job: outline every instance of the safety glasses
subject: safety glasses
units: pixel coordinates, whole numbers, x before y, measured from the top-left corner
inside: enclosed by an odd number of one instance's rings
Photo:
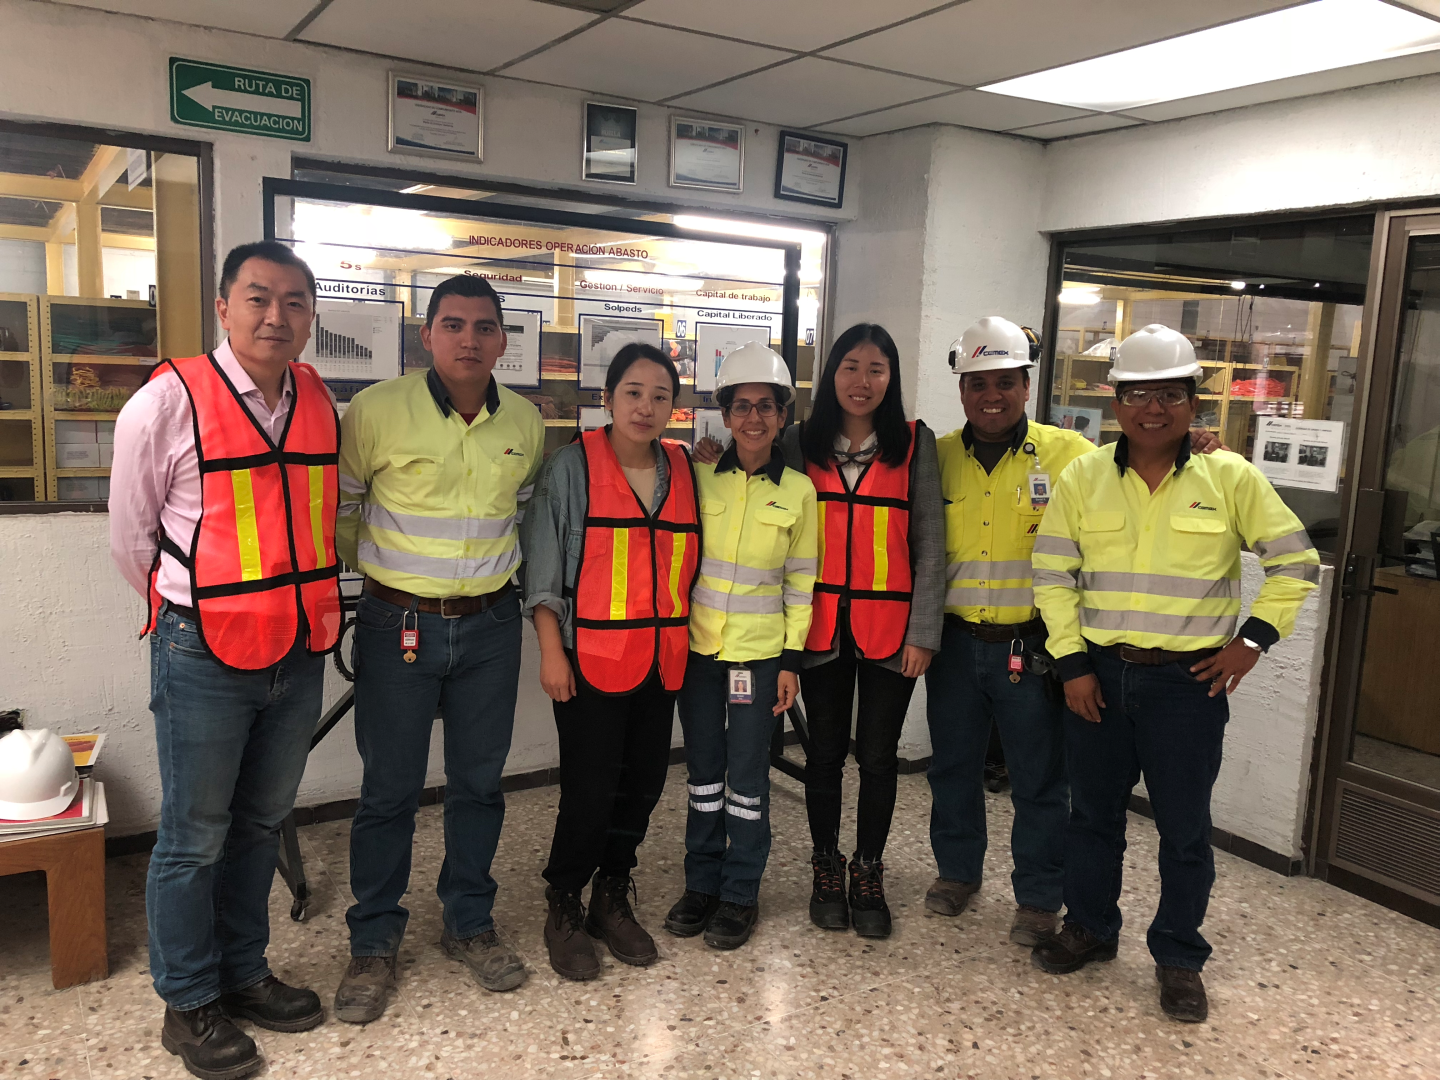
[[[1119,390],[1116,395],[1119,401],[1124,405],[1132,407],[1141,407],[1154,400],[1167,407],[1176,407],[1189,401],[1189,393],[1185,387],[1177,386],[1163,386],[1151,388],[1127,388]]]
[[[755,403],[742,399],[733,401],[728,410],[731,415],[739,417],[746,417],[753,409],[759,416],[767,418],[775,416],[779,411],[779,406],[773,399],[767,398]]]

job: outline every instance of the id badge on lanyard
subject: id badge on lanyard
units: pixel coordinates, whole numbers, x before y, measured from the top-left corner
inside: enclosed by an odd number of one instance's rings
[[[1046,509],[1050,496],[1050,477],[1048,473],[1042,472],[1030,472],[1027,477],[1030,504],[1032,509],[1036,511]]]
[[[728,671],[728,701],[732,704],[752,704],[754,699],[753,680],[753,674],[751,670],[745,667],[730,667]]]

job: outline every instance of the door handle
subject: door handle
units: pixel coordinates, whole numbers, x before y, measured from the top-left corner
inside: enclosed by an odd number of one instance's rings
[[[1365,596],[1372,596],[1378,593],[1393,595],[1398,595],[1399,590],[1387,587],[1372,585],[1369,589],[1356,586],[1342,588],[1342,596],[1346,597]]]

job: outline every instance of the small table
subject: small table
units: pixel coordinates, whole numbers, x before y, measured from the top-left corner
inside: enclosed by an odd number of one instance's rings
[[[104,828],[95,827],[0,843],[0,877],[37,870],[45,872],[48,898],[52,982],[56,990],[108,977],[108,967],[105,901]]]

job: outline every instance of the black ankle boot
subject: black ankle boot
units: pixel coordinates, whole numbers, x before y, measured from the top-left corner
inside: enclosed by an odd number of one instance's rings
[[[814,881],[809,911],[812,923],[820,928],[845,930],[851,925],[845,890],[846,860],[839,852],[821,852],[817,850],[812,855]]]
[[[237,1028],[216,1001],[192,1010],[178,1011],[167,1007],[161,1031],[162,1046],[172,1054],[179,1056],[189,1072],[203,1080],[237,1080],[259,1070],[264,1065],[253,1040]]]
[[[850,870],[849,903],[851,911],[851,919],[858,936],[881,938],[888,937],[892,929],[891,914],[885,900],[883,885],[883,864],[880,859],[866,860],[857,854],[851,859]]]

